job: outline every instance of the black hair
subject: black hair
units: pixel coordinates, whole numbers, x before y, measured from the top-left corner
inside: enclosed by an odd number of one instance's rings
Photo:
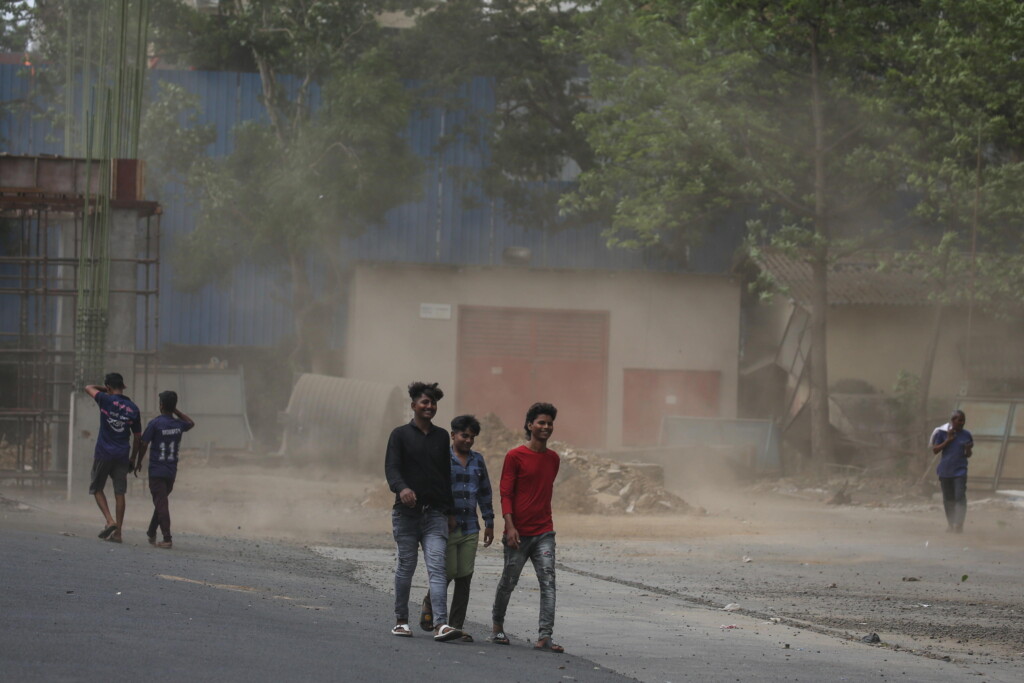
[[[557,408],[553,405],[549,403],[537,402],[530,406],[527,412],[524,427],[527,438],[531,438],[532,435],[528,425],[538,416],[543,414],[550,415],[553,421],[557,416]]]
[[[408,392],[411,400],[416,401],[421,395],[425,395],[436,402],[441,400],[444,395],[443,391],[438,387],[438,383],[433,383],[429,384],[422,382],[413,382],[408,387]]]
[[[966,421],[966,417],[965,412],[959,409],[955,409],[957,410],[953,410],[950,416],[951,418],[955,416],[960,416],[964,418]]]
[[[471,431],[476,436],[480,435],[481,425],[474,415],[468,414],[455,417],[451,422],[451,432]]]
[[[159,393],[159,402],[161,411],[172,412],[176,410],[178,399],[177,392],[170,390]]]
[[[104,381],[105,386],[115,389],[124,389],[125,387],[123,376],[119,373],[114,372],[106,374]]]

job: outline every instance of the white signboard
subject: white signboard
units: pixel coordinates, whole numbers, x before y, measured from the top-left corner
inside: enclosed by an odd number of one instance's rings
[[[452,316],[450,304],[429,303],[421,303],[419,316],[423,319],[427,319],[450,320]]]

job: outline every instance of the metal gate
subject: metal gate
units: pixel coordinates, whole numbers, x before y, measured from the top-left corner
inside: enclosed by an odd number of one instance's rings
[[[574,445],[592,447],[605,445],[609,314],[605,311],[557,310],[460,306],[457,375],[457,410],[482,415],[489,412],[497,414],[508,427],[517,430],[522,427],[526,411],[533,402],[542,401],[554,404],[559,409],[554,438]]]

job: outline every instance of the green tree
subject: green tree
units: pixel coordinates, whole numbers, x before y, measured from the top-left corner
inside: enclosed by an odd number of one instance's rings
[[[292,366],[319,372],[330,372],[329,335],[336,305],[344,295],[344,262],[340,238],[358,234],[380,219],[387,210],[417,196],[420,165],[402,137],[410,112],[409,98],[400,80],[389,48],[393,35],[381,29],[376,17],[397,3],[380,1],[344,2],[241,0],[222,4],[224,30],[247,46],[261,79],[267,121],[246,123],[233,131],[234,150],[228,158],[200,162],[190,175],[190,185],[199,192],[201,214],[197,229],[178,245],[176,259],[183,286],[198,286],[227,277],[235,265],[249,261],[282,274],[288,285],[296,333]]]
[[[29,19],[31,15],[31,4],[23,0],[0,0],[0,54],[7,53],[17,54],[27,52],[31,26]],[[18,108],[27,104],[21,101],[0,101],[0,117],[9,115]]]
[[[590,169],[594,154],[583,132],[574,125],[575,116],[587,110],[587,85],[577,42],[594,1],[556,2],[549,0],[452,0],[439,4],[417,17],[415,27],[401,37],[404,72],[424,84],[419,92],[421,104],[452,109],[465,107],[456,95],[474,76],[492,78],[495,90],[495,108],[492,112],[468,111],[470,118],[450,135],[451,139],[461,135],[486,150],[486,166],[466,179],[479,182],[487,195],[500,200],[513,221],[532,228],[551,228],[565,225],[568,219],[557,207],[567,182],[572,181],[580,169]]]
[[[743,209],[752,213],[752,250],[770,244],[808,262],[815,285],[811,306],[811,455],[818,468],[833,457],[829,423],[826,343],[828,266],[837,257],[866,243],[883,217],[876,211],[902,179],[906,150],[915,138],[900,126],[905,122],[880,83],[890,39],[907,25],[898,3],[803,0],[789,2],[684,0],[610,0],[601,4],[585,39],[594,99],[602,105],[577,120],[603,163],[582,175],[580,191],[567,203],[568,209],[604,209],[610,216],[609,242],[628,247],[658,243],[669,239],[695,243],[731,210]]]
[[[910,160],[907,187],[919,199],[912,213],[925,228],[915,250],[896,258],[896,265],[932,282],[934,312],[928,343],[924,353],[914,427],[917,433],[927,432],[928,406],[936,351],[949,306],[978,308],[1000,316],[1018,315],[1024,292],[1020,285],[1024,264],[1020,251],[1020,232],[1024,224],[1024,198],[1019,191],[1024,181],[1024,66],[1017,56],[1024,52],[1024,7],[1012,0],[987,0],[965,4],[951,0],[934,0],[923,4],[915,30],[899,37],[886,82],[922,137],[921,153]]]

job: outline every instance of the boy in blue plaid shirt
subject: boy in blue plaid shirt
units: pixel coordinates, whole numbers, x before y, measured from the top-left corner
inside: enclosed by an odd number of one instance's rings
[[[474,415],[460,415],[451,421],[451,477],[452,493],[455,505],[456,526],[449,534],[447,547],[446,568],[448,582],[455,581],[451,606],[448,612],[448,620],[451,627],[462,630],[466,615],[479,538],[480,527],[477,512],[478,506],[484,521],[484,547],[492,544],[494,533],[494,517],[492,499],[492,490],[483,456],[471,448],[482,427]],[[429,592],[422,602],[420,627],[428,631],[433,628],[432,608]],[[461,640],[472,643],[473,637],[464,633]]]

